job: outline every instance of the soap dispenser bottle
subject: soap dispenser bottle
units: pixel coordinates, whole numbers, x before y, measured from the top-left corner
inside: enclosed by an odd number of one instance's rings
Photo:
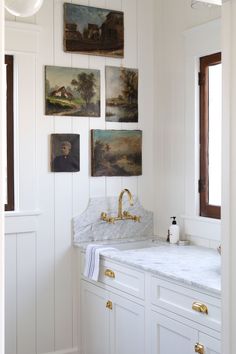
[[[171,226],[169,228],[169,242],[172,244],[176,244],[179,240],[179,226],[177,225],[176,218],[175,216],[171,217],[171,219],[173,219]]]

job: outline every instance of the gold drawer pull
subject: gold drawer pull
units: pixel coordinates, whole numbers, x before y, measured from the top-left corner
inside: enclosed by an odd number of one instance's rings
[[[106,308],[107,308],[111,310],[112,310],[113,305],[111,301],[109,299],[106,304]]]
[[[204,347],[202,344],[198,343],[196,343],[195,346],[195,352],[200,354],[204,354],[204,350],[205,352]]]
[[[104,275],[111,278],[115,278],[115,274],[112,270],[108,269],[106,269],[104,274],[106,274]]]
[[[199,302],[193,302],[192,307],[193,310],[201,313],[208,314],[208,309],[206,305]]]

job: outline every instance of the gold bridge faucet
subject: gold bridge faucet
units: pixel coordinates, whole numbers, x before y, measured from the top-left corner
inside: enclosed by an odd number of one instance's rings
[[[116,217],[112,217],[107,215],[107,213],[103,212],[101,214],[101,219],[109,223],[113,223],[118,220],[132,220],[136,222],[140,222],[141,217],[139,216],[133,215],[131,214],[127,211],[122,211],[122,204],[124,192],[125,193],[129,194],[128,195],[130,205],[133,206],[133,198],[131,192],[127,189],[123,189],[125,190],[122,190],[119,196],[118,203],[118,216]]]

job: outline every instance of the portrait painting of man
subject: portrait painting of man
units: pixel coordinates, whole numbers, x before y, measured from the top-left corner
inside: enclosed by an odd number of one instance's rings
[[[78,172],[80,169],[80,157],[79,144],[80,138],[79,134],[51,134],[51,172]]]

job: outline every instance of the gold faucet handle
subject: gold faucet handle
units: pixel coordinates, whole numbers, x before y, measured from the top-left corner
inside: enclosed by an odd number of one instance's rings
[[[141,221],[141,217],[139,216],[134,215],[133,220],[136,222],[140,222]]]
[[[123,214],[124,217],[131,217],[131,215],[128,211],[124,211]]]
[[[108,217],[108,221],[107,219],[108,223],[113,224],[115,223],[115,218],[113,217]]]
[[[102,221],[103,220],[106,220],[107,218],[107,213],[103,212],[102,212],[100,217]]]

